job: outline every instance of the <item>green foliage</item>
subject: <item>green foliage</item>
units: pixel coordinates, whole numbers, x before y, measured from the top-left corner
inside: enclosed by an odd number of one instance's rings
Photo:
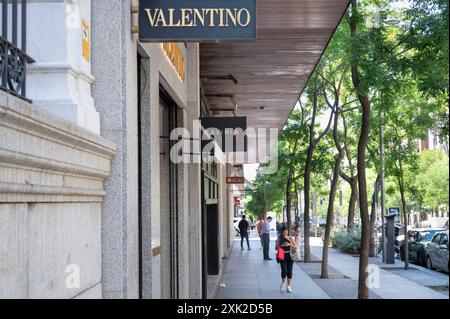
[[[427,151],[421,153],[418,166],[419,166],[418,173],[415,180],[417,188],[422,200],[425,211],[437,211],[440,205],[446,205],[448,210],[449,192],[449,159],[443,151],[437,150]]]
[[[356,151],[361,125],[361,110],[352,80],[350,66],[352,61],[356,61],[360,75],[360,91],[369,97],[372,106],[371,123],[366,160],[368,194],[372,193],[375,179],[380,169],[379,138],[379,111],[383,111],[384,118],[387,206],[401,206],[399,190],[399,179],[403,183],[408,211],[434,211],[441,206],[448,206],[448,154],[435,151],[418,154],[418,142],[426,136],[430,130],[439,136],[447,151],[448,145],[448,0],[413,0],[411,8],[401,11],[392,10],[387,0],[358,0],[358,14],[353,17],[357,20],[358,32],[356,37],[351,37],[348,19],[355,13],[350,10],[338,27],[312,76],[305,87],[299,106],[295,108],[281,133],[279,147],[279,168],[276,174],[269,176],[259,175],[255,182],[256,192],[247,192],[246,208],[256,216],[264,211],[266,199],[269,210],[280,213],[284,202],[288,172],[293,173],[293,183],[291,191],[301,190],[307,148],[309,143],[309,131],[315,98],[317,102],[317,115],[321,120],[314,124],[316,138],[322,130],[329,110],[328,102],[334,103],[332,85],[340,86],[339,101],[352,111],[345,113],[347,133],[344,137],[342,120],[339,125],[339,139],[345,146],[346,158],[342,164],[342,171],[348,175],[356,174]],[[318,205],[318,218],[325,218],[330,175],[336,150],[330,133],[317,146],[313,155],[313,169],[311,177],[311,192],[315,191],[323,201],[323,205]],[[337,207],[335,211],[347,213],[350,190],[347,183],[340,183],[343,190],[343,208]],[[374,7],[378,7],[380,20],[378,26],[371,23]],[[388,20],[399,20],[397,24],[390,24]]]
[[[330,238],[334,247],[352,253],[358,253],[360,249],[361,245],[361,233],[360,228],[356,227],[348,232],[346,228],[340,228],[333,230]]]

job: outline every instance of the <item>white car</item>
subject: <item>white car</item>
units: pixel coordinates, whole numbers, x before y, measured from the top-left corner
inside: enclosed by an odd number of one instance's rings
[[[449,231],[443,231],[435,234],[433,238],[429,244],[428,242],[427,249],[427,253],[426,264],[429,269],[435,269],[447,272],[449,272],[449,247],[448,243]]]

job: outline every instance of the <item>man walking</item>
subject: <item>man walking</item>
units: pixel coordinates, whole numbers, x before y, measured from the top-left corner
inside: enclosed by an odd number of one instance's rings
[[[272,221],[272,217],[270,216],[269,215],[265,221],[264,220],[263,235],[263,250],[264,260],[272,260],[269,256],[270,236],[270,222]]]
[[[249,233],[248,235],[249,224],[247,220],[246,219],[245,215],[242,215],[242,218],[238,226],[240,232],[241,238],[241,250],[244,250],[243,245],[244,238],[246,239],[248,250],[251,250],[249,243]]]

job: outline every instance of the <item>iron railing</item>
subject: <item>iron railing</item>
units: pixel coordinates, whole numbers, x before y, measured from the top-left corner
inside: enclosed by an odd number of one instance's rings
[[[26,39],[27,17],[27,0],[20,0],[20,22],[21,26],[20,31],[20,39],[21,45],[18,44],[19,37],[19,0],[1,0],[1,24],[0,49],[0,77],[1,81],[0,88],[9,93],[31,102],[26,97],[26,69],[27,63],[33,63],[34,61],[31,57],[26,54]]]

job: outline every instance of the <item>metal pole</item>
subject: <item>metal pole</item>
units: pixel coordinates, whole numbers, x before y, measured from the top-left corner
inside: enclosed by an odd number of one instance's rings
[[[384,150],[384,140],[383,117],[383,113],[380,105],[379,119],[379,123],[380,145],[380,159],[381,165],[380,169],[381,203],[381,220],[382,228],[381,226],[382,232],[382,262],[385,263],[386,259],[386,248],[385,227],[384,229],[385,219],[384,217],[385,213],[385,173]]]
[[[299,243],[300,247],[300,255],[302,259],[304,256],[304,209],[302,195],[302,191],[300,191],[299,194],[299,222],[301,226]],[[298,178],[300,178],[300,182],[299,185],[301,185],[301,177]],[[303,226],[303,230],[302,228]]]

